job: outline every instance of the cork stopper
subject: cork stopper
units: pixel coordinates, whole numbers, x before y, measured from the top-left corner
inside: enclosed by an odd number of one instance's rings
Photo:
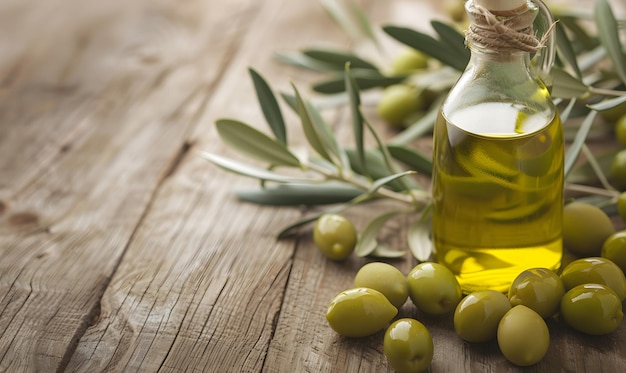
[[[526,7],[527,0],[474,0],[474,4],[485,8],[495,14],[506,13],[518,11]]]

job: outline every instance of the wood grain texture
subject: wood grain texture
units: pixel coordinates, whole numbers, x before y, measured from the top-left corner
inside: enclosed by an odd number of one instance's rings
[[[320,76],[277,63],[271,53],[313,46],[348,47],[351,43],[316,1],[114,0],[103,2],[75,0],[4,0],[0,6],[0,372],[391,372],[382,353],[382,333],[359,340],[338,337],[328,326],[323,315],[332,296],[351,286],[354,273],[370,259],[352,258],[342,264],[328,261],[315,249],[307,233],[296,239],[275,240],[276,231],[310,211],[302,209],[264,207],[237,202],[233,189],[256,186],[257,182],[227,173],[198,157],[202,150],[239,157],[218,140],[213,122],[220,117],[238,118],[266,130],[247,69],[250,65],[266,77],[276,91],[289,91],[291,81],[308,97],[308,83]],[[626,371],[626,326],[609,336],[589,338],[550,322],[552,342],[547,359],[528,369],[513,368],[500,354],[496,344],[469,345],[455,335],[450,318],[427,318],[408,302],[399,314],[424,321],[436,341],[432,372],[483,372]],[[388,2],[364,0],[357,2],[377,24],[396,23],[428,30],[427,19],[442,17],[437,2],[399,0]],[[394,220],[384,231],[385,243],[403,248],[409,217]],[[349,112],[343,109],[326,113],[343,143],[351,140],[350,127],[344,125]],[[347,213],[360,229],[372,214],[391,208],[388,204],[361,206]],[[399,45],[382,37],[384,56],[364,47],[359,51],[385,62]],[[286,110],[289,136],[294,143],[305,143],[294,114]],[[416,261],[409,255],[391,262],[407,274]],[[378,123],[387,137],[393,134]]]

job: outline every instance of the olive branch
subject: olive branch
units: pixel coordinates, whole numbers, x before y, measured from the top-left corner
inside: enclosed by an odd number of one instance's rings
[[[313,91],[327,97],[314,102],[303,97],[296,85],[292,84],[293,93],[280,93],[280,99],[297,114],[308,146],[303,149],[290,146],[285,121],[277,97],[266,80],[252,67],[249,71],[270,135],[236,119],[218,119],[215,124],[221,140],[244,156],[268,164],[265,168],[204,151],[201,156],[227,171],[260,180],[260,188],[235,191],[240,200],[264,205],[285,206],[333,206],[305,217],[282,229],[277,238],[283,238],[327,212],[338,213],[358,204],[384,199],[396,202],[401,206],[374,217],[364,228],[354,251],[358,256],[398,257],[404,255],[403,251],[386,247],[377,241],[378,232],[391,219],[401,214],[420,214],[407,231],[407,241],[412,254],[422,262],[431,256],[430,227],[431,193],[411,176],[418,174],[429,177],[432,171],[431,155],[420,152],[412,144],[414,140],[431,134],[441,101],[465,67],[470,57],[463,35],[452,25],[432,20],[433,36],[409,28],[390,25],[381,27],[384,33],[407,47],[418,51],[437,61],[436,67],[402,74],[390,73],[351,51],[311,48],[275,55],[278,61],[324,74],[324,78],[312,85]],[[598,205],[613,213],[620,192],[611,185],[610,164],[619,148],[597,155],[590,152],[587,142],[595,138],[605,138],[613,133],[599,117],[626,106],[626,58],[619,30],[626,22],[618,21],[606,0],[597,0],[592,16],[559,12],[554,15],[559,21],[556,28],[558,60],[552,71],[553,78],[551,94],[559,109],[568,145],[565,160],[566,189],[577,199]],[[434,97],[406,128],[389,140],[384,142],[363,112],[362,91],[382,89],[396,84],[414,85],[420,92],[429,91]],[[380,47],[372,26],[357,6],[339,6],[337,2],[323,1],[323,6],[337,23],[354,39],[365,40]],[[349,108],[354,144],[342,146],[322,114],[322,110],[341,106]],[[364,139],[367,134],[374,138],[375,147],[366,147]],[[581,23],[594,21],[596,33],[592,33]],[[537,28],[548,27],[538,23]]]

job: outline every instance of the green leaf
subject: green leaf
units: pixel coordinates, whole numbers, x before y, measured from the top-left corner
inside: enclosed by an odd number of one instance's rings
[[[589,92],[588,86],[562,69],[555,66],[552,70],[553,82],[553,87],[551,93],[553,97],[567,98],[582,97],[586,96]]]
[[[392,259],[399,258],[403,257],[405,255],[405,251],[403,251],[392,248],[383,245],[379,245],[374,249],[375,250],[368,255],[372,257]]]
[[[453,27],[445,23],[437,21],[432,21],[431,24],[433,28],[437,33],[441,41],[445,43],[454,53],[465,61],[465,65],[469,61],[471,54],[469,48],[466,47],[465,42],[465,36],[458,31]]]
[[[560,111],[560,118],[562,122],[563,123],[567,121],[576,103],[576,98],[571,98],[569,103],[564,110]]]
[[[270,87],[266,81],[258,72],[251,68],[250,67],[249,72],[252,78],[260,105],[266,120],[276,138],[283,143],[287,143],[286,129],[283,117],[277,101]]]
[[[430,237],[431,233],[431,221],[428,209],[425,209],[422,213],[422,217],[416,222],[410,225],[407,235],[407,239],[409,247],[413,255],[418,261],[423,262],[428,260],[432,254],[433,250],[433,244]]]
[[[367,165],[367,174],[374,179],[380,179],[388,176],[392,174],[385,162],[382,153],[377,149],[366,149],[364,154],[365,156],[365,162]],[[349,147],[346,151],[350,161],[353,171],[361,175],[365,175],[365,171],[361,168],[356,150]],[[397,180],[393,180],[387,184],[393,191],[403,191],[406,189],[404,184]],[[412,189],[421,189],[420,185],[416,183],[413,179],[407,177],[405,182],[409,184]]]
[[[306,49],[301,52],[311,58],[334,67],[338,71],[343,71],[347,62],[354,68],[378,71],[378,68],[372,63],[361,58],[350,52],[321,49]]]
[[[364,127],[362,114],[360,108],[361,103],[358,84],[356,82],[350,70],[350,65],[346,63],[345,85],[349,98],[349,104],[351,115],[355,146],[359,168],[361,168],[365,176],[369,176],[367,169],[367,165],[365,161],[364,146],[364,134],[363,127]]]
[[[283,99],[289,106],[294,112],[298,113],[298,101],[295,95],[290,94],[282,92],[280,94]]]
[[[310,114],[315,131],[317,132],[322,144],[329,153],[335,159],[334,164],[343,170],[350,170],[351,168],[349,159],[343,148],[339,144],[331,128],[326,122],[317,108],[309,102],[306,102],[307,108]]]
[[[300,52],[286,52],[282,53],[275,53],[275,57],[278,61],[292,65],[298,67],[318,72],[323,72],[336,71],[336,67],[332,65],[324,63],[309,57]]]
[[[380,87],[387,87],[387,86],[399,83],[405,80],[406,76],[385,76],[370,70],[352,70],[353,77],[360,90],[365,90]],[[331,94],[340,93],[345,91],[345,74],[343,74],[332,78],[315,83],[312,88],[315,92],[326,94]]]
[[[409,167],[414,170],[428,175],[432,175],[432,159],[425,156],[414,149],[400,145],[388,145],[387,147],[392,157],[397,160],[403,163]]]
[[[269,137],[263,133],[248,125],[239,121],[230,119],[220,119],[216,121],[216,128],[222,140],[226,143],[239,151],[252,157],[269,163],[273,165],[281,165],[295,167],[300,167],[300,162],[295,155],[291,153],[285,144]]]
[[[382,28],[388,35],[401,42],[432,57],[437,59],[443,63],[460,71],[464,70],[468,61],[465,57],[456,52],[447,45],[428,35],[406,27],[390,26],[386,26]]]
[[[265,169],[246,164],[226,157],[206,152],[203,152],[199,155],[203,158],[228,171],[245,176],[267,181],[272,181],[282,183],[319,183],[320,180],[301,178],[286,176],[269,171]]]
[[[318,154],[332,163],[334,163],[328,152],[328,151],[317,130],[315,124],[309,111],[310,106],[304,101],[296,87],[292,84],[295,94],[298,114],[301,120],[303,131],[310,145]]]
[[[408,170],[410,171],[405,171],[376,180],[367,191],[368,194],[373,194],[379,189],[383,186],[402,177],[415,173],[415,171],[414,171]]]
[[[555,29],[556,35],[557,51],[560,57],[570,65],[573,69],[578,79],[582,79],[582,73],[578,65],[576,53],[564,29],[564,26],[558,23]]]
[[[597,47],[599,43],[596,37],[591,36],[588,32],[586,27],[582,27],[579,23],[579,17],[561,16],[559,18],[559,23],[564,25],[571,31],[573,35],[573,39],[580,47],[577,51],[578,54],[581,48],[584,50],[589,50],[593,49]]]
[[[573,167],[577,160],[583,145],[595,119],[598,112],[592,110],[586,117],[576,135],[573,142],[568,149],[565,155],[565,164],[564,173],[566,178]]]
[[[626,102],[626,96],[619,96],[619,97],[608,99],[595,104],[590,105],[586,105],[591,109],[597,111],[604,111],[609,110],[613,108]]]
[[[296,206],[300,205],[309,206],[316,206],[329,204],[344,203],[349,201],[362,194],[362,190],[356,188],[348,184],[330,183],[312,185],[308,184],[283,184],[271,187],[235,191],[240,200],[262,205],[281,206]]]
[[[389,219],[403,212],[401,211],[391,211],[382,214],[371,220],[364,228],[358,240],[354,251],[356,256],[364,257],[369,255],[374,252],[378,245],[377,237],[380,231]]]
[[[618,26],[611,8],[607,0],[596,0],[595,3],[594,13],[595,21],[598,32],[598,36],[604,48],[606,49],[609,56],[614,65],[616,71],[622,82],[626,83],[626,60],[619,37]]]

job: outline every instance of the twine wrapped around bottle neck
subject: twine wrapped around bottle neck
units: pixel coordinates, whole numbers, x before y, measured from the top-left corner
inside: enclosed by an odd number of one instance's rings
[[[532,52],[536,52],[543,48],[549,35],[555,26],[556,22],[552,24],[540,41],[534,34],[533,27],[533,23],[536,13],[531,11],[526,11],[500,19],[494,14],[483,6],[472,4],[468,9],[469,14],[472,21],[470,26],[466,32],[466,41],[468,44],[475,45],[497,52],[512,52],[517,51]]]

